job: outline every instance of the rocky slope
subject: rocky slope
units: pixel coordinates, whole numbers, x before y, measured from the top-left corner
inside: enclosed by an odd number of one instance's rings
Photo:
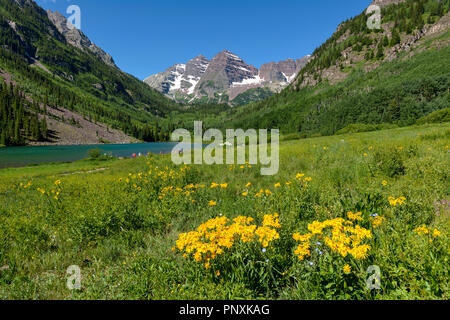
[[[246,63],[243,59],[227,50],[223,50],[210,60],[201,55],[189,61],[185,64],[177,64],[160,73],[151,76],[144,80],[149,86],[177,100],[185,102],[193,102],[197,101],[229,103],[239,96],[251,89],[260,88],[267,88],[274,93],[285,87],[294,79],[296,75],[308,62],[309,56],[296,60],[290,59],[283,61],[264,64],[259,70],[255,67]]]
[[[76,113],[65,108],[46,105],[41,103],[40,108],[46,111],[37,115],[40,120],[45,118],[48,129],[48,138],[44,141],[28,141],[28,145],[38,146],[49,145],[77,145],[111,143],[115,144],[136,143],[140,141],[128,135],[119,130],[114,129],[104,123],[92,121]],[[7,85],[11,84],[14,87],[18,85],[12,78],[11,74],[7,73],[0,69],[0,82],[5,81]],[[33,99],[25,94],[27,102],[34,103]]]
[[[47,14],[49,19],[55,26],[58,30],[65,38],[68,43],[82,50],[88,50],[99,58],[108,65],[116,67],[113,59],[110,55],[100,48],[93,43],[91,41],[84,33],[77,29],[73,27],[69,27],[70,23],[62,14],[57,11],[53,12],[51,10],[47,10]]]
[[[364,13],[339,25],[332,37],[314,52],[309,62],[292,82],[291,88],[297,89],[308,86],[312,87],[323,81],[335,84],[344,80],[350,75],[350,70],[362,66],[366,72],[376,69],[384,62],[391,61],[405,53],[412,55],[421,51],[413,49],[421,45],[427,40],[441,36],[443,38],[434,42],[434,46],[443,47],[450,45],[450,39],[443,35],[450,30],[450,13],[444,13],[440,16],[423,12],[417,13],[419,6],[418,1],[394,0],[374,0],[372,4],[381,6],[383,19],[380,30],[367,30],[365,26],[368,16]],[[420,17],[421,22],[415,22],[413,13]],[[393,17],[393,11],[397,16]],[[435,5],[440,2],[436,0]]]

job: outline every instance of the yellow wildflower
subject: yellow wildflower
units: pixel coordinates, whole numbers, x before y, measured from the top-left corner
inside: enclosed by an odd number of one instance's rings
[[[404,197],[397,198],[397,199],[391,196],[391,197],[388,198],[388,200],[391,206],[396,207],[396,206],[400,206],[406,203],[406,198]]]
[[[302,180],[302,178],[306,175],[302,173],[298,173],[296,176],[296,179],[301,180]]]
[[[362,245],[351,249],[349,253],[356,259],[359,260],[367,258],[368,254],[368,251],[372,248],[368,245]]]
[[[321,223],[318,221],[314,221],[313,223],[308,225],[308,230],[312,232],[312,234],[321,234],[323,230],[326,226],[326,225]]]
[[[313,236],[313,234],[310,234],[302,235],[298,233],[294,233],[293,235],[293,239],[299,242],[308,242]]]
[[[436,238],[441,236],[441,232],[439,230],[435,229],[433,231],[433,237]]]
[[[351,269],[352,270],[350,265],[346,264],[343,268],[343,272],[347,274],[351,273]]]
[[[372,219],[372,224],[373,228],[376,228],[380,226],[386,219],[384,217],[378,216]]]
[[[364,219],[361,217],[362,213],[360,212],[358,212],[354,214],[353,212],[348,212],[347,215],[348,219],[354,221],[361,221]]]
[[[300,244],[294,252],[294,254],[296,254],[300,260],[302,260],[306,257],[311,255],[310,246],[309,242],[305,242],[301,244]]]
[[[212,200],[210,200],[208,204],[208,206],[216,206],[217,204],[217,202]]]
[[[265,215],[263,218],[263,226],[265,226],[277,228],[281,228],[281,226],[279,222],[279,215],[280,214],[276,213],[273,215]]]

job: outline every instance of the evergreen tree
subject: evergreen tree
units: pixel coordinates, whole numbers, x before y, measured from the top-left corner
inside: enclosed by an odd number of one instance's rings
[[[21,141],[21,135],[20,118],[18,117],[16,117],[14,127],[14,136],[13,141],[14,139],[15,144],[19,145]]]
[[[436,12],[437,10],[436,14],[437,13],[436,15],[440,17],[442,17],[444,14],[444,7],[441,0],[440,2],[439,0],[439,2]]]
[[[417,4],[417,14],[421,16],[422,15],[425,13],[425,10],[423,2],[420,0],[419,0]]]
[[[38,116],[32,116],[30,126],[31,136],[34,140],[38,141],[40,137],[39,127],[39,123],[37,117]]]
[[[45,118],[44,116],[42,120],[41,120],[39,129],[40,133],[40,138],[46,140],[48,136],[48,130],[47,123]]]
[[[401,41],[400,35],[397,30],[398,29],[394,29],[392,33],[392,37],[390,43],[390,45],[391,47],[396,45],[400,43]]]
[[[0,127],[0,145],[5,146],[7,145],[6,135],[6,131],[2,130],[1,129]]]
[[[412,24],[408,22],[407,26],[406,31],[407,34],[411,34],[413,30],[413,28]]]
[[[380,44],[378,46],[376,56],[377,59],[383,59],[384,55],[384,52],[382,43],[380,41]]]
[[[420,31],[421,30],[423,29],[425,24],[423,19],[421,15],[418,19],[417,27]]]

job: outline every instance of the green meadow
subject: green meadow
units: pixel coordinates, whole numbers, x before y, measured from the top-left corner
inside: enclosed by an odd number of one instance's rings
[[[84,160],[72,163],[52,164],[0,170],[0,299],[450,299],[448,267],[450,221],[449,170],[450,123],[295,140],[284,139],[280,147],[280,172],[274,176],[261,176],[259,165],[175,166],[168,155],[162,155],[121,160],[113,159]],[[351,252],[346,254],[328,244],[336,236],[343,246],[364,245],[366,250],[359,258]],[[69,290],[67,268],[75,264],[81,269],[81,289]],[[195,253],[180,242],[183,237],[194,239],[191,244],[207,244],[216,251]],[[236,231],[230,227],[237,217],[248,219],[243,224],[235,223]],[[220,238],[212,246],[211,234]],[[379,269],[379,282],[372,270]],[[204,233],[196,238],[202,224]],[[249,231],[245,239],[241,230]],[[335,225],[333,231],[324,226]],[[368,286],[379,283],[379,288]]]

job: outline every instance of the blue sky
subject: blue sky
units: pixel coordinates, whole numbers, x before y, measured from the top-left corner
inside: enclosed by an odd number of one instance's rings
[[[372,0],[222,0],[125,0],[36,0],[44,9],[57,10],[67,17],[66,11],[69,5],[78,5],[81,9],[82,31],[95,43],[111,54],[121,69],[141,79],[165,69],[176,63],[184,63],[201,53],[209,59],[224,49],[228,49],[258,68],[264,63],[292,58],[299,58],[311,53],[314,49],[322,44],[335,30],[338,24],[346,19],[359,14],[369,6]]]

